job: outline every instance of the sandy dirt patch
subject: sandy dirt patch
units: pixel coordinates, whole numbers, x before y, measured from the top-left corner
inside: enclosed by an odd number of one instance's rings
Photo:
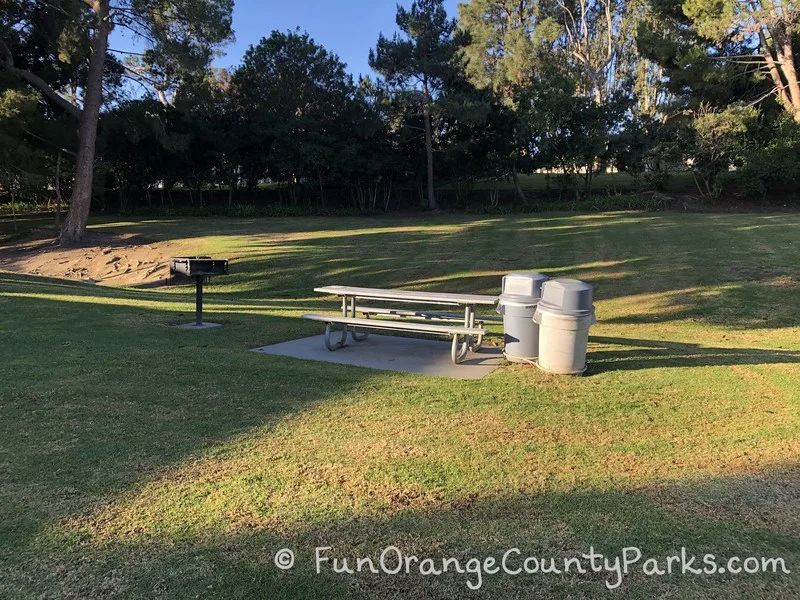
[[[15,273],[84,281],[95,284],[115,286],[154,286],[165,283],[169,276],[169,259],[173,256],[186,255],[186,250],[180,242],[153,242],[135,238],[106,233],[89,232],[79,245],[63,249],[51,238],[36,237],[0,247],[0,270]]]

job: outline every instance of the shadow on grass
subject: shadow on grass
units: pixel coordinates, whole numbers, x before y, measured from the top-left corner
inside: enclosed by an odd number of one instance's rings
[[[332,369],[313,363],[250,353],[246,349],[292,338],[307,324],[294,319],[242,313],[222,328],[199,332],[164,327],[163,309],[151,308],[139,301],[124,305],[114,304],[114,297],[130,296],[130,292],[13,276],[0,282],[50,291],[52,285],[74,298],[76,294],[113,300],[110,304],[79,303],[46,297],[0,297],[0,375],[3,380],[0,407],[0,557],[26,545],[49,522],[87,509],[98,495],[113,495],[225,440],[255,428],[269,427],[289,416],[352,390],[381,373],[344,366]]]
[[[476,598],[700,598],[791,598],[800,593],[800,581],[793,575],[800,553],[797,537],[798,467],[795,463],[764,472],[649,485],[635,489],[553,491],[484,498],[466,490],[451,500],[406,497],[385,515],[353,514],[343,519],[315,520],[275,529],[267,523],[220,534],[198,535],[191,540],[152,535],[85,541],[79,546],[55,548],[40,567],[57,568],[50,576],[27,588],[55,596],[68,596],[77,589],[96,598],[112,583],[115,593],[130,598],[323,598],[335,600],[370,598],[382,600]],[[511,569],[522,569],[526,556],[556,567],[560,572],[477,574],[475,561],[493,557],[499,567],[505,552],[515,547],[506,564]],[[783,558],[786,571],[777,566],[777,572],[729,574],[717,570],[733,557],[750,557]],[[394,545],[404,556],[413,556],[407,574],[370,573],[367,563],[357,572],[355,559],[368,557],[379,571],[381,551]],[[440,570],[443,558],[455,558],[465,573],[453,568],[439,576],[419,574],[419,562],[429,557]],[[642,555],[627,575],[614,573],[614,558],[622,556],[623,548],[638,548]],[[681,548],[696,559],[688,564],[691,569],[709,569],[704,557],[710,553],[717,568],[713,574],[683,571],[680,559],[667,566],[669,556],[681,556]],[[277,569],[272,559],[280,548],[290,548],[296,555],[292,570]],[[580,556],[591,549],[609,558],[608,570],[593,571],[589,560]],[[646,559],[655,559],[662,574],[646,576],[641,570]],[[345,557],[354,573],[333,572],[333,558],[341,569]],[[579,558],[583,572],[574,565],[565,573],[564,558]],[[395,568],[397,552],[389,551],[385,562],[387,570]],[[315,548],[328,557],[315,572]],[[606,585],[622,582],[612,593]],[[478,590],[469,589],[467,582],[481,586]]]
[[[157,290],[137,287],[118,288],[107,286],[98,286],[87,283],[39,276],[4,273],[0,272],[0,297],[34,299],[73,304],[130,307],[141,305],[156,314],[160,312],[173,312],[176,318],[184,316],[187,310],[194,310],[195,284],[168,286]],[[204,313],[227,315],[249,315],[260,314],[269,319],[268,311],[302,311],[315,310],[335,312],[341,308],[324,297],[294,299],[234,298],[221,294],[218,281],[213,280],[204,286]],[[154,323],[163,322],[163,319],[155,318]]]
[[[55,222],[54,224],[55,213],[45,212],[26,212],[18,214],[14,216],[10,213],[0,213],[0,245],[21,240],[29,236],[32,230],[39,229],[38,237],[49,237],[54,240],[56,236]]]
[[[749,365],[800,363],[800,351],[751,348],[732,348],[708,347],[699,344],[640,339],[598,336],[590,336],[589,341],[598,344],[618,346],[624,349],[615,350],[590,350],[588,375],[612,371],[636,370],[650,368]]]

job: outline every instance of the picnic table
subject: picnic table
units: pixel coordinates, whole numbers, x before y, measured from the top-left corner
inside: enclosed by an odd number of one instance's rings
[[[363,330],[373,329],[422,333],[452,337],[451,358],[456,365],[465,358],[469,351],[477,352],[487,331],[483,326],[484,321],[498,321],[501,317],[476,314],[476,306],[495,306],[499,296],[358,287],[334,285],[315,288],[315,292],[341,297],[341,316],[313,314],[304,314],[303,318],[326,322],[325,345],[331,351],[345,346],[348,332],[355,342],[363,341],[369,334]],[[462,308],[459,313],[443,312],[417,308],[408,309],[360,305],[358,301],[378,301],[389,304],[448,306]],[[332,324],[339,324],[343,327],[338,341],[332,341]],[[443,325],[434,322],[448,323]]]

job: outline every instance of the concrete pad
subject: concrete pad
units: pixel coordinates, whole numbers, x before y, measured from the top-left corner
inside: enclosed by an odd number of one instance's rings
[[[505,363],[501,348],[486,347],[478,353],[470,353],[462,363],[454,366],[450,357],[451,342],[431,340],[370,334],[367,340],[355,342],[348,336],[348,345],[332,352],[325,347],[323,334],[253,349],[254,352],[371,368],[465,379],[478,379],[490,373]]]
[[[208,322],[204,322],[199,326],[195,323],[184,324],[175,326],[176,328],[188,330],[195,330],[208,329],[218,327],[222,325],[220,324]]]

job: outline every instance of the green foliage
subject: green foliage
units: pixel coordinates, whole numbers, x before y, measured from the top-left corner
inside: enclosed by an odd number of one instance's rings
[[[397,5],[396,22],[400,32],[389,39],[380,33],[376,48],[370,50],[369,61],[370,67],[383,77],[389,92],[394,96],[394,102],[406,105],[401,109],[407,112],[416,107],[421,112],[426,156],[425,170],[427,178],[426,206],[430,209],[437,209],[434,179],[434,148],[437,143],[435,128],[438,107],[434,104],[446,83],[458,77],[460,36],[456,31],[456,20],[448,18],[442,0],[415,0],[407,11],[402,5]]]
[[[683,132],[686,125],[678,121],[666,121],[642,116],[625,119],[623,126],[610,137],[609,148],[612,163],[620,170],[631,175],[638,186],[643,185],[654,190],[664,190],[672,171],[685,170],[685,161],[687,154]]]
[[[720,39],[728,33],[735,17],[735,3],[730,0],[685,0],[683,4],[683,12],[695,25],[699,34],[710,39]]]
[[[464,47],[467,75],[477,87],[490,89],[507,99],[511,98],[513,88],[525,85],[530,79],[536,57],[533,29],[537,24],[538,4],[531,0],[473,0],[459,4],[459,26],[469,33],[469,40]]]
[[[770,126],[765,128],[755,140],[751,140],[742,156],[740,168],[736,171],[733,181],[746,196],[763,199],[768,192],[779,191],[794,191],[800,183],[800,125],[790,115],[782,115]]]
[[[21,87],[11,87],[4,89],[0,88],[0,189],[10,193],[12,199],[16,200],[29,191],[41,188],[46,182],[44,154],[38,144],[31,137],[31,129],[40,118],[38,111],[39,98],[37,94]]]
[[[105,116],[101,133],[100,152],[111,176],[110,187],[118,191],[121,209],[126,209],[126,195],[132,190],[146,190],[159,180],[170,182],[182,175],[186,159],[190,158],[190,141],[197,137],[199,129],[189,134],[184,115],[153,100],[143,99],[120,104]]]
[[[35,93],[19,88],[9,88],[4,90],[0,99],[0,119],[3,119],[5,126],[0,132],[7,134],[11,126],[18,125],[27,117],[28,118],[35,114],[38,101],[38,97]]]
[[[395,34],[390,40],[380,34],[376,48],[370,50],[369,59],[370,66],[384,77],[390,85],[402,88],[413,88],[417,85],[427,85],[431,92],[440,89],[453,70],[453,61],[460,42],[454,35],[456,31],[456,21],[447,17],[442,0],[415,0],[408,10],[398,4],[396,19],[397,25],[403,35]]]
[[[232,23],[233,0],[139,0],[126,0],[124,11],[116,12],[116,21],[123,26],[143,33],[148,44],[142,55],[128,54],[125,60],[128,74],[157,93],[162,103],[172,103],[170,96],[186,81],[204,75],[218,47],[233,38]]]
[[[752,56],[756,51],[752,45],[742,41],[735,31],[729,31],[724,27],[713,35],[705,28],[697,28],[684,12],[687,5],[678,0],[659,0],[653,3],[654,20],[639,23],[636,34],[637,50],[641,55],[659,65],[664,74],[658,84],[669,93],[672,101],[661,109],[673,114],[688,110],[698,110],[702,104],[721,109],[730,104],[741,101],[752,101],[767,97],[770,85],[761,70],[752,68],[759,58]],[[697,7],[716,5],[713,0],[697,0]],[[717,24],[721,22],[709,18],[709,24]],[[740,55],[742,60],[730,60]]]
[[[692,168],[699,178],[704,192],[716,197],[720,194],[722,189],[719,176],[733,166],[738,166],[743,163],[747,150],[749,137],[757,129],[758,111],[752,106],[733,105],[719,111],[704,107],[693,120],[689,132],[690,136]]]
[[[578,78],[562,72],[553,72],[539,77],[526,91],[519,103],[525,110],[520,109],[520,137],[527,141],[524,154],[528,170],[556,167],[565,177],[560,177],[560,188],[567,192],[571,174],[580,173],[584,180],[583,193],[588,193],[596,166],[611,160],[610,132],[620,124],[628,104],[628,99],[621,96],[614,96],[599,104],[594,100],[577,93]]]
[[[653,139],[650,130],[655,124],[636,119],[630,119],[611,141],[611,153],[614,165],[620,170],[630,174],[637,182],[647,168],[647,160],[651,152]]]
[[[368,177],[375,177],[381,166],[368,163],[368,147],[376,142],[381,130],[373,109],[363,93],[358,93],[340,60],[315,42],[304,32],[276,32],[246,52],[243,62],[231,80],[238,121],[248,124],[241,130],[244,139],[243,160],[248,177],[256,179],[267,177],[285,183],[292,202],[296,202],[296,184],[303,179],[314,183],[320,188],[319,202],[324,203],[324,186],[333,178],[351,179],[359,175],[355,170]]]

